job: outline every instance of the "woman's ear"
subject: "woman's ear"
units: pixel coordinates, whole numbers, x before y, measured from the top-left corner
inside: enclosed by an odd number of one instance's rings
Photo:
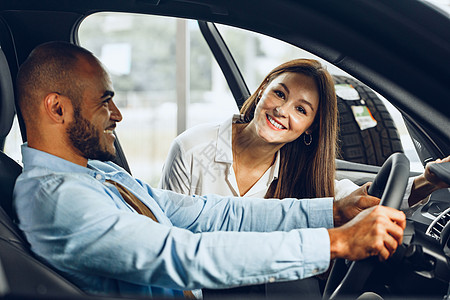
[[[57,123],[64,123],[66,109],[65,111],[66,101],[67,100],[69,100],[57,93],[49,93],[45,98],[44,102],[45,110],[47,114],[50,119]]]
[[[316,130],[318,127],[318,122],[315,120],[311,126],[305,131],[308,134],[312,134],[312,132]]]

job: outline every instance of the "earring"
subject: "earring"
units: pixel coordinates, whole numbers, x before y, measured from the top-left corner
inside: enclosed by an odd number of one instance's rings
[[[305,133],[304,136],[304,144],[307,146],[311,145],[312,141],[312,135],[310,134]],[[306,137],[306,136],[308,136],[308,142]]]

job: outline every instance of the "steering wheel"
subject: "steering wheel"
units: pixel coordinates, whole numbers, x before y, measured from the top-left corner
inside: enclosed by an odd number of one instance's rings
[[[408,181],[410,168],[408,159],[403,153],[394,153],[385,161],[368,190],[368,194],[381,198],[380,205],[382,205],[398,209],[400,208]],[[353,261],[346,272],[345,259],[337,259],[332,268],[324,291],[323,298],[332,300],[347,297],[350,295],[357,297],[371,273],[377,261],[377,257],[370,257],[360,261]]]

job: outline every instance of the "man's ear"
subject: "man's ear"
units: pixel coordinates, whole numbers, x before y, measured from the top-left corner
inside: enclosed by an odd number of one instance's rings
[[[67,107],[67,101],[68,99],[64,97],[57,93],[49,93],[45,98],[44,102],[45,110],[50,119],[57,123],[64,123],[64,121],[67,116],[64,115],[67,113],[66,105]]]

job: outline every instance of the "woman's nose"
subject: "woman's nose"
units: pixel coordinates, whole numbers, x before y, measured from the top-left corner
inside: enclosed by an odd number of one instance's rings
[[[277,106],[274,110],[275,117],[276,116],[281,117],[286,115],[286,109],[285,105],[279,105],[281,106]]]

